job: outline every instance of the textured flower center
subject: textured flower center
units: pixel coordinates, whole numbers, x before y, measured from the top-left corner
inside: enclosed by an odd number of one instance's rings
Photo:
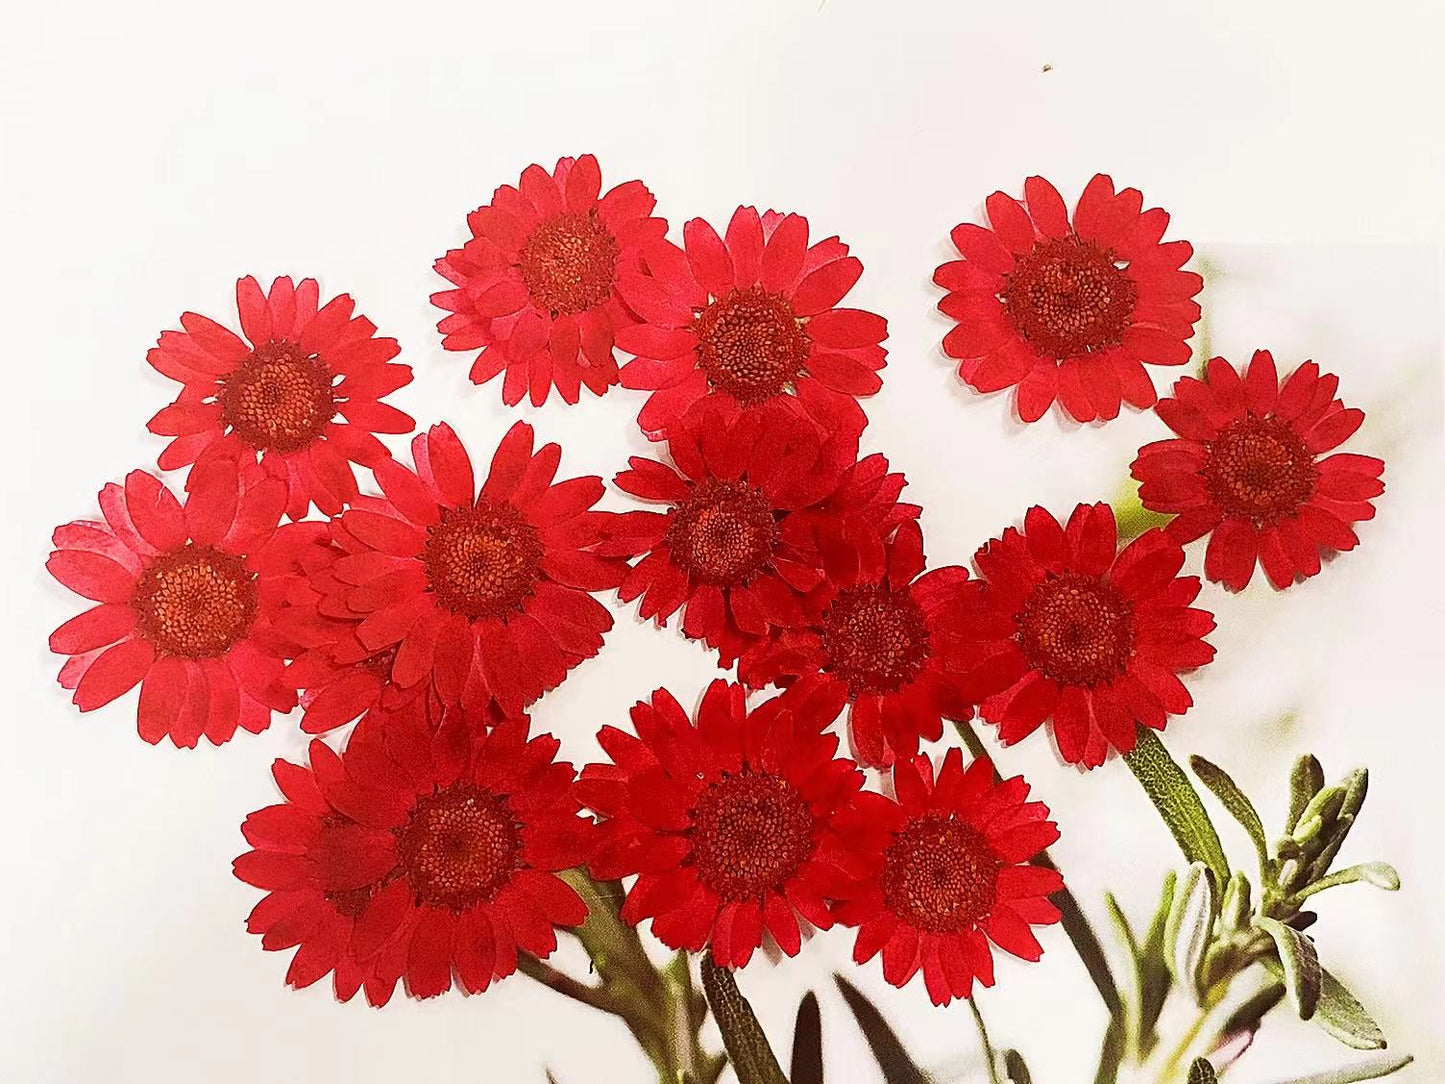
[[[1262,523],[1275,521],[1294,512],[1313,493],[1318,474],[1314,459],[1293,427],[1283,419],[1250,415],[1228,424],[1208,445],[1206,457],[1200,472],[1215,502],[1225,513]]]
[[[937,933],[958,932],[972,927],[991,912],[995,901],[997,878],[1003,864],[978,829],[950,815],[931,813],[911,818],[886,849],[881,880],[886,906],[898,917],[921,930]]]
[[[1060,684],[1090,686],[1114,679],[1125,672],[1133,647],[1135,633],[1132,606],[1121,594],[1097,577],[1076,573],[1048,576],[1035,587],[1018,619],[1022,648],[1031,665]]]
[[[233,371],[222,378],[218,398],[223,422],[255,449],[288,452],[302,448],[318,438],[336,414],[332,372],[317,355],[307,353],[297,344],[273,341],[259,347]]]
[[[461,911],[492,899],[521,865],[521,830],[503,798],[473,784],[458,783],[418,800],[407,824],[397,830],[397,848],[401,864],[420,903]]]
[[[611,296],[619,247],[615,238],[594,214],[563,212],[543,221],[528,238],[521,249],[520,264],[522,278],[536,307],[553,315],[578,313],[602,304]]]
[[[760,489],[741,481],[728,482],[706,480],[696,485],[690,495],[674,506],[666,538],[674,563],[700,582],[720,586],[746,583],[767,564],[779,535],[771,504]]]
[[[1118,267],[1112,254],[1091,242],[1069,237],[1040,241],[1030,252],[1017,258],[1001,296],[1006,314],[1020,334],[1042,355],[1062,359],[1119,345],[1130,323],[1137,298],[1134,283]]]
[[[865,585],[842,590],[823,617],[823,645],[831,670],[847,681],[852,695],[892,692],[913,680],[931,656],[930,638],[925,613],[905,588],[894,592],[882,585]]]
[[[690,834],[692,845],[691,859],[701,880],[726,901],[750,900],[777,888],[792,877],[813,852],[813,817],[805,801],[790,784],[774,775],[746,769],[738,774],[726,774],[703,790],[695,806]]]
[[[429,583],[442,606],[471,618],[497,618],[520,609],[538,581],[543,548],[536,528],[511,506],[480,500],[474,508],[445,510],[441,522],[431,527],[423,558]]]
[[[141,573],[131,602],[141,634],[163,654],[195,658],[213,657],[222,654],[248,633],[257,611],[258,593],[254,574],[247,569],[241,557],[206,546],[189,543],[180,549],[153,559]]]
[[[789,303],[780,296],[752,287],[735,290],[711,304],[696,317],[694,328],[697,337],[699,361],[711,384],[746,404],[761,402],[781,392],[802,372],[809,353],[809,341]]]

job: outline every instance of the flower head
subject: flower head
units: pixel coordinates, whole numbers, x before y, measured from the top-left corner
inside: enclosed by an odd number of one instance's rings
[[[1118,552],[1116,522],[1108,504],[1078,505],[1064,528],[1043,508],[1029,509],[1023,533],[1012,527],[978,551],[974,560],[986,585],[984,617],[969,631],[981,658],[968,677],[974,689],[988,694],[979,707],[982,718],[997,725],[1005,745],[1020,740],[1051,718],[1054,739],[1062,759],[1092,768],[1102,764],[1111,745],[1124,754],[1134,748],[1138,723],[1162,730],[1168,715],[1186,712],[1193,700],[1177,674],[1209,663],[1215,650],[1202,639],[1216,624],[1210,612],[1190,607],[1201,587],[1198,578],[1178,576],[1184,560],[1182,548],[1161,530],[1150,530]]]
[[[814,420],[824,434],[858,434],[866,421],[854,397],[875,393],[882,384],[876,372],[884,366],[886,322],[874,313],[837,307],[862,273],[862,265],[836,237],[809,244],[808,221],[800,215],[759,214],[752,207],[739,207],[722,237],[702,218],[686,223],[683,249],[664,241],[643,250],[643,269],[619,271],[619,290],[642,322],[618,332],[618,346],[637,357],[621,370],[624,386],[652,391],[638,422],[653,439],[668,439],[685,413],[706,394],[720,396],[746,407],[787,398]]]
[[[1236,591],[1246,586],[1258,563],[1277,589],[1318,573],[1322,554],[1352,549],[1359,541],[1351,525],[1374,517],[1373,499],[1384,491],[1382,460],[1349,452],[1319,457],[1343,443],[1363,422],[1364,414],[1334,398],[1338,380],[1307,361],[1280,383],[1271,353],[1257,350],[1243,376],[1221,357],[1210,360],[1204,379],[1183,378],[1174,385],[1173,397],[1159,401],[1156,412],[1180,437],[1145,445],[1132,466],[1145,508],[1175,515],[1165,530],[1182,544],[1210,535],[1205,561],[1205,576]]]
[[[432,295],[433,304],[451,313],[438,324],[446,350],[479,351],[469,374],[473,383],[483,384],[504,371],[503,400],[513,406],[528,394],[533,405],[543,404],[554,386],[567,403],[577,403],[582,385],[599,396],[618,381],[613,342],[617,330],[635,321],[619,299],[615,284],[620,269],[637,266],[641,247],[664,237],[667,222],[650,216],[656,201],[640,181],[629,181],[601,195],[601,174],[595,157],[561,158],[550,174],[538,164],[527,167],[516,186],[498,187],[490,203],[467,216],[472,239],[435,262],[436,270],[457,288]]]
[[[372,1005],[384,1005],[401,977],[414,997],[431,997],[451,989],[454,975],[473,994],[515,971],[518,950],[545,958],[556,946],[555,926],[576,926],[586,918],[586,905],[555,873],[587,861],[592,839],[591,822],[577,816],[572,766],[554,761],[559,743],[549,735],[528,739],[526,719],[508,720],[489,732],[453,711],[434,734],[409,715],[367,717],[340,756],[319,740],[311,742],[308,767],[277,760],[272,770],[286,800],[250,815],[241,828],[253,849],[234,862],[236,877],[267,892],[247,921],[268,951],[298,947],[286,977],[298,989],[333,973],[337,997],[346,1001],[363,986]]]
[[[608,726],[597,737],[613,763],[586,766],[577,787],[584,803],[602,816],[591,870],[599,879],[637,875],[621,913],[632,924],[651,918],[653,932],[670,947],[698,952],[708,945],[719,966],[738,967],[747,963],[766,930],[785,953],[795,956],[801,945],[799,917],[822,929],[833,923],[826,903],[846,879],[849,861],[834,830],[834,819],[858,792],[863,777],[849,760],[835,759],[837,740],[821,732],[827,721],[799,717],[776,699],[748,712],[742,687],[717,680],[705,692],[694,723],[667,690],[659,690],[631,712],[636,736]]]
[[[1187,241],[1160,243],[1170,216],[1161,209],[1142,210],[1142,195],[1133,188],[1116,193],[1110,178],[1099,174],[1086,186],[1071,220],[1058,190],[1040,176],[1026,180],[1024,204],[999,191],[986,200],[990,228],[967,223],[956,226],[951,236],[963,259],[940,265],[933,280],[949,292],[938,308],[959,323],[944,339],[944,353],[961,361],[959,375],[978,392],[992,392],[1017,386],[1017,409],[1023,421],[1037,421],[1057,398],[1067,414],[1078,421],[1117,418],[1122,400],[1140,408],[1151,406],[1157,398],[1144,364],[1183,365],[1191,355],[1187,344],[1201,310],[1193,300],[1203,286],[1200,275],[1180,269],[1193,253]]]
[[[150,432],[174,438],[158,459],[165,470],[227,458],[256,462],[287,485],[286,514],[299,521],[313,502],[325,515],[334,515],[358,493],[352,463],[372,467],[390,455],[374,433],[408,433],[415,427],[412,418],[380,400],[411,381],[410,366],[389,363],[400,351],[394,338],[375,338],[375,324],[354,313],[354,301],[343,293],[318,309],[318,283],[313,279],[277,278],[265,294],[252,276],[237,281],[237,302],[244,339],[204,316],[188,312],[181,317],[183,331],[165,331],[146,359],[158,371],[184,385],[176,401],[158,412],[149,423]]]
[[[901,988],[920,971],[934,1005],[970,996],[975,980],[989,987],[995,982],[991,944],[1032,962],[1043,952],[1029,926],[1056,923],[1061,914],[1046,898],[1064,886],[1058,871],[1024,864],[1060,837],[1045,804],[1026,801],[1030,789],[1021,776],[995,783],[990,763],[979,759],[963,770],[960,751],[952,748],[935,776],[932,764],[924,755],[897,763],[893,771],[896,801],[875,793],[865,793],[839,822],[850,853],[864,862],[864,874],[847,887],[834,913],[839,924],[858,928],[853,959],[861,965],[881,952],[886,981]]]
[[[220,459],[196,470],[184,506],[156,477],[139,470],[127,475],[124,486],[109,483],[98,496],[103,521],[77,521],[57,528],[46,568],[63,586],[99,604],[60,626],[50,637],[51,651],[69,656],[58,678],[82,712],[96,709],[141,684],[137,723],[142,738],[153,744],[168,736],[176,746],[194,747],[203,735],[215,745],[230,740],[238,726],[256,734],[268,727],[272,711],[287,712],[295,706],[296,694],[283,677],[285,644],[272,625],[285,580],[270,544],[287,498],[285,484],[254,467]],[[324,524],[297,524],[292,529],[310,534],[324,529]]]

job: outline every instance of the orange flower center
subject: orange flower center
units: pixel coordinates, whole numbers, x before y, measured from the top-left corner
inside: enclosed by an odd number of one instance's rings
[[[931,655],[930,637],[925,614],[906,588],[891,592],[885,585],[865,585],[842,590],[823,617],[823,644],[830,668],[847,682],[852,695],[890,693],[915,679]]]
[[[445,510],[441,522],[430,528],[423,559],[430,586],[442,606],[471,618],[497,618],[520,609],[539,579],[543,548],[536,528],[511,506],[479,500],[474,508]]]
[[[322,360],[293,343],[272,341],[259,347],[233,371],[222,378],[218,396],[223,424],[229,426],[240,438],[258,450],[296,451],[318,438],[336,415],[332,373]]]
[[[779,295],[768,293],[755,286],[736,290],[709,305],[695,319],[699,361],[712,386],[722,389],[746,405],[762,402],[784,390],[803,371],[811,345],[789,303]]]
[[[1135,633],[1132,604],[1098,577],[1075,573],[1049,575],[1035,587],[1018,619],[1022,649],[1032,666],[1060,684],[1090,686],[1111,680],[1124,673],[1132,653]]]
[[[620,249],[615,238],[593,213],[562,212],[542,222],[527,239],[520,252],[520,267],[523,280],[536,307],[555,316],[582,312],[604,303],[612,294],[615,268]]]
[[[1071,237],[1040,241],[1029,253],[1018,256],[1001,295],[1005,313],[1023,338],[1030,342],[1038,354],[1061,359],[1118,346],[1131,322],[1136,300],[1136,285],[1118,268],[1113,254],[1090,242]]]
[[[1208,445],[1201,474],[1214,501],[1227,514],[1262,523],[1274,522],[1294,512],[1313,493],[1318,474],[1314,459],[1291,424],[1280,418],[1249,415],[1228,424]]]
[[[162,654],[204,659],[222,654],[248,633],[257,611],[258,595],[255,575],[247,569],[241,557],[207,546],[192,543],[152,560],[141,574],[131,600],[141,634]]]
[[[998,874],[1003,865],[982,834],[971,825],[950,815],[932,812],[910,819],[886,850],[881,881],[886,905],[897,917],[919,929],[934,933],[952,933],[969,929],[991,912],[995,901]]]
[[[772,774],[745,769],[740,774],[726,774],[706,788],[697,800],[693,815],[691,860],[701,881],[726,901],[753,899],[778,888],[790,879],[812,854],[814,819],[807,803],[788,782]]]
[[[457,783],[418,800],[407,824],[396,830],[399,860],[420,903],[462,911],[494,898],[522,864],[520,827],[503,797],[469,783]]]
[[[695,486],[691,494],[673,508],[666,538],[674,563],[698,581],[722,587],[746,583],[767,564],[779,535],[771,504],[761,490],[742,481],[726,482],[708,479]]]

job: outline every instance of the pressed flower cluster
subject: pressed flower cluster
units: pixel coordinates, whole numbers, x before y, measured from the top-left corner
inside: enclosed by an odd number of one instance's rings
[[[1238,590],[1259,563],[1277,588],[1320,571],[1322,554],[1351,548],[1382,487],[1380,460],[1337,452],[1364,417],[1335,398],[1337,381],[1308,362],[1281,381],[1264,350],[1241,373],[1218,357],[1158,402],[1146,365],[1186,363],[1201,289],[1186,242],[1162,242],[1169,216],[1101,176],[1088,184],[1072,216],[1051,184],[1031,177],[1022,203],[997,192],[986,203],[989,222],[952,231],[961,258],[937,269],[943,311],[958,322],[943,344],[977,391],[1016,387],[1019,417],[1035,422],[1055,402],[1078,422],[1116,418],[1123,403],[1150,408],[1178,435],[1142,448],[1133,468],[1145,507],[1175,518],[1123,544],[1110,506],[1082,503],[1062,520],[1036,506],[975,553],[974,568],[928,563],[917,507],[882,454],[860,454],[865,398],[881,388],[886,321],[845,303],[864,269],[838,237],[815,238],[805,217],[740,207],[722,229],[694,218],[674,242],[640,181],[604,190],[597,161],[588,156],[530,168],[467,218],[470,239],[438,260],[443,347],[472,355],[471,380],[501,378],[505,403],[640,389],[638,424],[658,448],[614,477],[635,509],[600,512],[601,477],[558,477],[562,450],[515,423],[483,468],[445,422],[414,435],[406,464],[376,436],[411,433],[413,420],[383,400],[412,379],[397,348],[343,294],[322,304],[315,280],[237,283],[239,332],[191,312],[147,356],[181,391],[149,424],[169,440],[158,466],[186,470],[182,494],[144,470],[100,491],[100,517],[59,527],[48,568],[61,583],[96,604],[52,633],[63,685],[86,712],[139,687],[138,728],[147,742],[222,743],[299,707],[301,729],[316,736],[356,722],[342,751],[313,739],[306,764],[275,763],[282,802],[248,816],[236,876],[266,892],[247,923],[267,950],[296,949],[286,981],[301,987],[331,975],[337,996],[385,1004],[401,980],[414,996],[485,989],[587,919],[588,905],[559,873],[576,868],[628,885],[620,916],[668,944],[741,968],[766,941],[793,956],[809,930],[853,927],[857,962],[881,956],[884,978],[900,987],[918,975],[937,1004],[994,982],[993,949],[1038,959],[1034,927],[1058,921],[1059,873],[1034,861],[1059,833],[1024,781],[922,747],[977,714],[1009,744],[1048,724],[1061,759],[1091,768],[1192,706],[1183,677],[1213,658],[1199,578],[1183,575],[1185,544],[1207,535],[1205,576]],[[526,713],[600,647],[613,619],[597,596],[610,594],[705,646],[736,679],[715,681],[692,712],[662,688],[597,737],[608,761],[574,770]],[[884,770],[884,790],[866,789],[863,768]]]

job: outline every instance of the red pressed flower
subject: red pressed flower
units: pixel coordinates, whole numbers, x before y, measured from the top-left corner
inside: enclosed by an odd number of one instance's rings
[[[834,914],[839,924],[858,928],[853,960],[863,964],[881,952],[885,980],[900,988],[921,971],[929,996],[936,1006],[971,996],[974,980],[991,987],[995,977],[990,943],[1024,959],[1036,962],[1043,952],[1029,926],[1056,923],[1061,914],[1046,898],[1064,886],[1058,871],[1024,864],[1060,837],[1044,803],[1026,801],[1030,789],[1021,776],[995,783],[990,763],[979,759],[963,770],[959,749],[950,749],[936,777],[926,755],[897,763],[893,772],[897,801],[866,792],[840,822],[850,851],[867,861],[867,874],[848,887]]]
[[[318,310],[318,283],[313,279],[278,278],[264,295],[255,277],[238,280],[237,302],[244,339],[204,316],[188,312],[180,318],[184,331],[165,331],[146,359],[158,371],[184,385],[175,402],[159,411],[147,425],[151,432],[174,438],[158,459],[164,471],[221,458],[256,461],[288,486],[287,516],[300,520],[312,502],[325,515],[334,515],[358,493],[352,463],[373,467],[390,454],[374,433],[408,433],[415,427],[412,418],[379,400],[411,381],[410,366],[388,363],[400,352],[395,338],[375,338],[376,326],[354,312],[354,302],[347,294],[337,296]]]
[[[556,946],[555,927],[579,925],[588,914],[584,902],[555,872],[585,863],[594,828],[578,814],[572,765],[554,762],[559,743],[551,735],[528,739],[525,719],[510,720],[488,733],[454,711],[435,735],[397,716],[363,722],[340,757],[319,739],[310,744],[310,768],[278,760],[272,769],[286,801],[251,814],[241,828],[253,849],[234,860],[236,877],[268,892],[247,920],[267,951],[298,947],[285,980],[299,989],[333,973],[336,996],[348,1001],[363,985],[371,1005],[384,1005],[401,977],[414,997],[432,997],[451,989],[454,973],[465,990],[475,993],[515,971],[518,950],[545,958]]]
[[[518,422],[503,438],[479,493],[468,454],[450,427],[440,423],[412,440],[415,471],[387,459],[374,470],[385,498],[360,497],[333,525],[333,538],[348,554],[335,563],[329,612],[363,618],[355,631],[363,650],[374,655],[396,646],[390,680],[406,689],[430,678],[442,701],[482,712],[494,699],[505,714],[514,714],[561,681],[573,666],[597,653],[612,617],[588,592],[617,587],[626,563],[592,552],[600,538],[601,514],[589,511],[604,491],[600,478],[586,477],[553,483],[561,452],[555,443],[533,450],[532,427]]]
[[[1239,591],[1251,580],[1257,562],[1275,587],[1282,589],[1321,570],[1321,554],[1349,550],[1359,543],[1352,524],[1374,518],[1373,498],[1384,492],[1382,460],[1349,452],[1318,458],[1347,440],[1363,423],[1364,413],[1334,398],[1339,380],[1307,361],[1280,384],[1270,352],[1257,350],[1243,377],[1222,357],[1210,360],[1204,381],[1184,377],[1174,385],[1173,398],[1159,401],[1156,412],[1180,437],[1145,445],[1132,466],[1145,508],[1176,515],[1165,529],[1182,544],[1210,534],[1205,560],[1206,577]]]
[[[619,268],[637,266],[640,247],[665,236],[666,220],[650,217],[656,200],[640,181],[629,181],[601,195],[601,173],[593,155],[560,159],[552,175],[536,164],[523,171],[518,187],[501,186],[490,203],[467,216],[473,239],[438,260],[434,268],[457,288],[432,295],[434,305],[451,313],[438,324],[446,350],[479,351],[469,375],[474,384],[483,384],[505,370],[503,401],[514,406],[528,393],[533,405],[542,405],[554,385],[566,403],[577,403],[582,384],[599,396],[618,380],[613,341],[617,329],[636,321],[616,295],[615,282]]]
[[[667,511],[632,511],[611,518],[601,552],[627,556],[645,555],[623,580],[620,593],[623,602],[642,597],[641,616],[662,624],[681,608],[683,632],[719,650],[723,666],[731,666],[740,651],[775,627],[790,627],[804,621],[802,598],[820,583],[812,516],[801,511],[824,504],[840,488],[844,475],[813,429],[787,410],[738,411],[736,407],[709,398],[681,422],[667,445],[675,467],[637,456],[615,480],[619,488],[642,499],[667,502]],[[895,506],[891,500],[878,504],[881,530]]]
[[[1147,532],[1118,552],[1116,521],[1108,504],[1078,505],[1064,529],[1046,510],[1035,506],[1026,515],[1024,532],[1010,528],[975,554],[988,612],[973,629],[984,658],[969,675],[976,688],[999,690],[981,702],[980,716],[999,727],[999,738],[1007,745],[1022,739],[1051,717],[1054,739],[1062,759],[1091,768],[1102,764],[1110,745],[1127,754],[1135,745],[1138,724],[1162,730],[1168,714],[1183,714],[1193,699],[1177,674],[1209,663],[1215,649],[1202,639],[1216,626],[1212,613],[1190,607],[1200,591],[1199,578],[1178,576],[1184,560],[1182,548],[1160,529]]]
[[[1115,193],[1112,180],[1101,173],[1087,184],[1071,220],[1058,190],[1042,177],[1027,178],[1024,204],[999,191],[985,202],[991,228],[965,223],[954,228],[951,238],[964,259],[940,265],[933,280],[949,292],[937,307],[959,323],[943,340],[945,354],[960,360],[960,377],[980,393],[1017,386],[1017,409],[1023,421],[1036,421],[1057,399],[1068,415],[1079,421],[1117,418],[1122,400],[1141,408],[1152,406],[1157,396],[1144,364],[1179,365],[1190,360],[1189,340],[1201,309],[1193,299],[1203,287],[1200,275],[1180,269],[1193,253],[1187,241],[1160,243],[1170,217],[1163,209],[1142,210],[1142,195],[1134,188]]]
[[[637,737],[607,726],[597,736],[613,763],[586,766],[577,787],[584,803],[603,816],[591,870],[600,879],[637,875],[621,913],[633,925],[650,918],[654,934],[669,947],[697,952],[709,944],[716,963],[727,968],[745,966],[767,931],[786,955],[796,955],[801,943],[799,916],[821,929],[833,924],[826,902],[849,877],[849,860],[833,827],[834,818],[856,795],[863,779],[852,762],[834,758],[837,740],[821,733],[828,720],[799,718],[776,698],[748,713],[743,688],[718,680],[705,692],[694,724],[670,693],[661,689],[631,711]]]
[[[752,688],[772,683],[788,685],[803,677],[808,696],[815,691],[839,704],[848,701],[853,752],[864,765],[881,766],[916,754],[920,739],[940,739],[943,718],[971,719],[974,702],[964,675],[971,661],[963,635],[967,612],[977,609],[979,588],[964,568],[953,566],[926,571],[922,535],[916,521],[904,521],[890,542],[858,547],[821,534],[831,575],[810,601],[810,620],[802,627],[783,630],[748,651],[739,662],[739,677]]]
[[[51,651],[69,656],[58,677],[82,712],[99,708],[140,684],[138,727],[141,738],[153,744],[168,736],[177,747],[195,747],[202,735],[217,746],[231,738],[238,726],[257,734],[268,727],[272,711],[286,713],[296,705],[296,694],[283,677],[282,642],[271,625],[285,575],[267,550],[286,501],[286,486],[252,465],[238,473],[236,464],[220,460],[194,472],[184,507],[158,479],[142,470],[130,473],[123,486],[109,483],[98,496],[103,522],[82,520],[57,528],[46,568],[62,585],[100,604],[61,625],[49,638]],[[322,523],[296,525],[300,531],[325,530]]]
[[[643,251],[644,271],[620,270],[617,283],[623,298],[644,322],[618,331],[618,347],[637,356],[621,370],[624,386],[653,392],[638,417],[641,428],[654,439],[668,439],[682,416],[703,396],[714,393],[750,407],[785,396],[829,434],[861,432],[866,420],[854,396],[874,394],[882,384],[877,372],[885,363],[886,321],[873,313],[836,307],[860,277],[862,265],[835,236],[808,246],[808,221],[800,215],[759,214],[752,207],[739,207],[722,238],[701,218],[686,223],[683,249],[664,241]]]

